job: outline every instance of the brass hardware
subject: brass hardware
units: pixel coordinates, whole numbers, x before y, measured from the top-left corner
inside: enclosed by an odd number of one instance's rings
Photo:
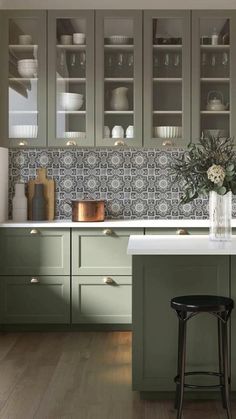
[[[68,140],[70,141],[67,141],[66,146],[76,146],[76,144],[77,146],[76,141],[72,140]]]
[[[116,283],[115,282],[111,277],[104,277],[103,280],[104,283],[108,285],[112,285]]]
[[[111,236],[112,234],[112,230],[110,229],[104,229],[103,232],[103,234],[107,236]]]
[[[30,232],[31,235],[35,235],[39,234],[39,231],[36,229],[32,229]]]
[[[27,145],[27,141],[21,141],[17,144],[20,146],[26,146]]]
[[[189,233],[187,229],[183,228],[182,229],[178,229],[176,232],[177,235],[189,235]]]
[[[119,140],[115,141],[114,145],[117,146],[124,146],[125,144],[126,143],[122,140]]]
[[[32,279],[31,277],[30,283],[32,284],[36,284],[40,282],[38,278],[34,277]]]
[[[166,147],[170,147],[173,146],[173,142],[170,140],[166,140],[162,142],[162,146]]]

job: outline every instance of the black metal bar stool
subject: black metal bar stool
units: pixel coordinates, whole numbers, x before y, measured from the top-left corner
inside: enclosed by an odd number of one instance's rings
[[[227,324],[234,306],[234,302],[231,298],[208,295],[189,295],[173,298],[171,301],[171,307],[175,310],[179,320],[178,353],[177,375],[174,380],[176,384],[176,394],[175,407],[177,410],[177,419],[181,419],[182,415],[183,406],[184,388],[189,388],[196,389],[203,388],[212,389],[218,388],[221,390],[222,402],[223,406],[226,410],[228,419],[232,419],[230,408],[230,376],[228,354],[229,349],[228,344],[228,329]],[[208,372],[204,371],[194,372],[185,372],[186,350],[186,335],[187,321],[200,313],[208,313],[215,316],[218,320],[218,341],[219,363],[219,372]],[[215,385],[197,385],[185,383],[185,377],[193,375],[209,375],[219,377],[219,384]]]

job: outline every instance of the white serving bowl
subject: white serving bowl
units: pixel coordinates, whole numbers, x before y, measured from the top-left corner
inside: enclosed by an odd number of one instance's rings
[[[67,93],[65,92],[60,94],[60,103],[63,110],[68,111],[74,111],[78,110],[82,107],[83,103],[83,96],[82,94],[74,93]]]
[[[38,126],[36,125],[12,125],[10,128],[10,137],[13,138],[37,138],[38,132]]]
[[[37,74],[38,62],[39,61],[32,59],[28,59],[30,60],[19,60],[17,64],[18,71],[21,76],[24,77],[33,77]]]
[[[180,126],[158,126],[154,127],[154,136],[158,138],[180,138],[182,135],[182,127]]]
[[[79,44],[77,45],[85,44],[85,33],[74,33],[73,36],[73,44]]]
[[[129,38],[128,36],[120,35],[112,35],[114,36],[109,36],[108,39],[110,44],[128,44]]]
[[[72,139],[82,139],[86,137],[86,134],[87,133],[83,132],[68,131],[64,133],[65,138]]]

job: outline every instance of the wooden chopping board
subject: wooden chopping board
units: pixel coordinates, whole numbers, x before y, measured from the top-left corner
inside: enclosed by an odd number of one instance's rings
[[[37,175],[35,179],[28,182],[28,212],[29,220],[32,220],[32,199],[34,195],[34,192],[35,184],[44,184],[44,194],[47,201],[47,208],[46,212],[47,216],[47,220],[51,221],[54,219],[55,211],[55,183],[53,179],[48,179],[47,176],[47,169],[45,168],[41,168],[37,169]]]

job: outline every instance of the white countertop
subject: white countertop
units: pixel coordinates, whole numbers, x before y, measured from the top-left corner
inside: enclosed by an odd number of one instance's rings
[[[218,242],[209,240],[209,235],[191,235],[187,236],[165,235],[144,235],[146,236],[138,235],[130,235],[127,253],[131,255],[236,255],[236,236],[233,236],[231,242]]]
[[[41,227],[70,228],[74,227],[81,228],[209,228],[209,220],[196,220],[186,219],[182,220],[178,219],[163,220],[163,219],[156,220],[144,219],[122,220],[108,220],[108,219],[103,222],[73,222],[69,220],[42,221],[40,222],[34,221],[20,222],[14,222],[10,220],[5,222],[0,223],[0,228],[6,227],[9,228],[15,227],[30,228],[35,227],[39,228]],[[232,222],[232,227],[236,227],[236,218]]]

